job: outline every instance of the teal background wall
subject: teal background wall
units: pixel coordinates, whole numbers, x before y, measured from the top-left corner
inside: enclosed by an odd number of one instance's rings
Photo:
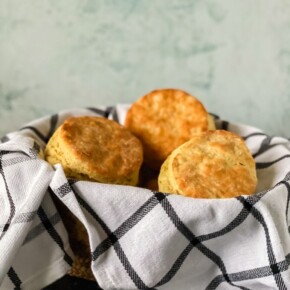
[[[124,1],[108,0],[51,1],[47,0],[0,0],[0,135],[18,129],[21,125],[38,117],[68,108],[115,104],[132,102],[153,89],[164,87],[174,87],[186,90],[200,99],[209,110],[230,121],[256,126],[273,135],[290,136],[290,2],[286,0],[275,1],[261,0],[225,1],[203,0],[128,0]]]

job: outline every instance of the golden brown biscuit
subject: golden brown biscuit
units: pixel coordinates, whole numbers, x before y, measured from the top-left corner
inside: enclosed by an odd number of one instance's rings
[[[256,175],[255,162],[243,140],[238,136],[225,130],[217,130],[202,133],[195,135],[192,139],[173,151],[161,167],[161,171],[158,180],[159,190],[164,192],[181,194],[187,196],[198,198],[227,198],[242,195],[249,195],[254,193],[256,187],[257,179]]]
[[[144,96],[131,105],[126,116],[125,125],[129,130],[141,140],[144,150],[144,162],[153,169],[160,169],[161,165],[170,153],[176,148],[191,138],[195,133],[207,131],[209,126],[209,119],[207,111],[199,100],[183,91],[175,89],[163,89],[156,90]],[[211,126],[214,122],[210,122]]]
[[[84,117],[74,117],[67,120],[58,128],[48,143],[45,150],[45,158],[49,163],[54,164],[61,163],[67,176],[83,180],[92,180],[104,183],[136,185],[138,181],[139,170],[143,160],[143,152],[141,142],[125,128],[113,121],[104,118],[83,116]]]

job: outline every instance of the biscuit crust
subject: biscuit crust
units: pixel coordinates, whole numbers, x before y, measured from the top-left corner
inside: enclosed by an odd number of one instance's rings
[[[191,197],[200,198],[228,198],[243,195],[249,195],[254,194],[257,182],[255,162],[243,140],[238,136],[230,132],[222,130],[217,130],[198,134],[190,140],[175,150],[167,159],[162,166],[158,181],[160,191],[171,193],[176,193]]]
[[[144,162],[153,169],[160,169],[161,165],[170,153],[176,148],[191,138],[194,134],[208,130],[209,124],[208,114],[202,103],[196,98],[181,90],[173,89],[159,89],[151,92],[133,103],[128,112],[125,121],[125,126],[135,135],[141,140],[144,150]]]
[[[143,160],[143,151],[141,142],[125,128],[113,121],[99,117],[81,116],[83,117],[74,117],[67,120],[58,128],[48,143],[45,150],[45,157],[48,162],[52,164],[61,163],[67,176],[78,179],[85,180],[92,180],[104,183],[136,185],[138,181],[139,170]]]

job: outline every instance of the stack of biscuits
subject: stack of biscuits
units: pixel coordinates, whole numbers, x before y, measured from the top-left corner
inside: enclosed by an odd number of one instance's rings
[[[141,171],[141,183],[143,187],[168,193],[173,193],[196,198],[221,198],[232,197],[244,194],[254,194],[257,180],[254,160],[243,140],[238,136],[225,130],[216,130],[214,121],[201,102],[196,98],[183,91],[174,89],[164,89],[151,92],[133,103],[126,116],[125,125],[142,143],[144,152],[144,160]]]
[[[181,90],[173,89],[162,89],[153,91],[134,102],[127,113],[124,126],[106,118],[86,116],[69,118],[56,131],[48,143],[45,150],[45,159],[52,165],[60,163],[68,177],[80,180],[86,180],[104,183],[137,186],[167,193],[178,194],[194,198],[228,198],[240,195],[249,195],[255,192],[257,180],[254,160],[242,138],[230,132],[222,130],[215,130],[215,122],[202,103],[195,97]],[[75,255],[75,262],[70,274],[77,276],[94,279],[90,269],[90,254],[86,231],[78,220],[63,206],[59,204],[60,210],[63,214],[63,219],[70,235],[70,242]]]

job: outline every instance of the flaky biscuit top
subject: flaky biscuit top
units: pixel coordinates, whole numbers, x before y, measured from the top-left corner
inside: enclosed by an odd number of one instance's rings
[[[247,195],[255,193],[257,180],[254,160],[244,142],[240,137],[232,133],[221,130],[210,131],[195,136],[189,141],[175,150],[162,167],[161,171],[161,175],[159,179],[161,190],[173,192],[188,196],[202,198],[224,198],[238,196],[243,194]]]
[[[130,179],[138,173],[143,160],[143,154],[142,145],[138,139],[125,128],[113,121],[100,117],[74,117],[66,120],[51,139],[46,148],[46,159],[51,163],[55,163],[59,161],[63,165],[66,172],[73,177],[81,177],[102,182],[110,183],[131,184]]]
[[[194,97],[183,91],[174,89],[163,89],[153,91],[133,103],[127,114],[125,122],[125,126],[141,140],[144,148],[144,162],[153,168],[158,169],[162,163],[173,150],[185,142],[189,140],[191,136],[198,132],[202,132],[208,130],[209,123],[208,114],[206,110],[200,101]]]

